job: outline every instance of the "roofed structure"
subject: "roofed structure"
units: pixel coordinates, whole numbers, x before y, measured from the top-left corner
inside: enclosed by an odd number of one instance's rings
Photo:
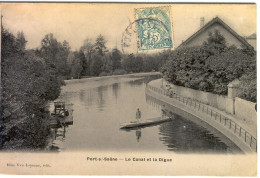
[[[234,45],[238,48],[247,47],[252,48],[252,46],[247,42],[245,38],[244,38],[239,35],[231,28],[218,17],[216,17],[214,18],[206,24],[204,25],[196,32],[181,44],[179,47],[188,46],[199,46],[201,45],[207,40],[209,32],[213,32],[216,30],[218,30],[225,38],[228,46],[230,46]]]

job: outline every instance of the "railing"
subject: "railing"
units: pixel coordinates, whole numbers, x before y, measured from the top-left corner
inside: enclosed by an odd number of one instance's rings
[[[231,131],[237,136],[241,139],[247,144],[256,152],[257,152],[257,139],[244,129],[238,124],[237,123],[218,112],[214,110],[207,105],[195,100],[188,98],[183,97],[179,95],[178,95],[172,91],[164,89],[151,86],[148,83],[147,88],[149,89],[160,94],[167,96],[174,99],[179,102],[184,104],[194,109],[198,109],[198,111],[203,111],[201,112],[205,113],[210,116],[210,118],[218,122]]]

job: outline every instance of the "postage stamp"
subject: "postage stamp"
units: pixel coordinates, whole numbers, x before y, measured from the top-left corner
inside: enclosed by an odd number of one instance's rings
[[[155,7],[147,8],[135,9],[135,13],[137,21],[136,26],[137,24],[137,41],[138,51],[149,50],[158,49],[173,48],[172,31],[172,25],[170,17],[170,7],[168,6],[165,6],[161,7]]]

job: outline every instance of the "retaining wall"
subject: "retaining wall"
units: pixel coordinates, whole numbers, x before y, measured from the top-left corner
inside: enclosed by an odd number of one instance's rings
[[[199,101],[203,103],[211,106],[228,113],[234,115],[234,116],[247,121],[252,121],[256,122],[257,118],[256,112],[255,109],[255,103],[250,102],[237,97],[235,98],[230,98],[226,96],[222,95],[213,94],[208,92],[205,92],[188,88],[174,85],[170,84],[171,88],[175,93],[184,97]]]
[[[153,84],[149,85],[149,83],[146,88],[146,94],[151,96],[156,99],[166,104],[166,108],[170,107],[170,110],[174,109],[172,107],[177,108],[177,113],[181,112],[185,112],[190,114],[200,119],[224,134],[227,137],[235,143],[244,153],[248,153],[254,151],[256,152],[257,142],[256,138],[245,128],[238,124],[234,121],[235,119],[224,114],[224,115],[219,112],[211,107],[200,102],[186,98],[176,94],[176,93],[172,96],[169,95],[167,91]]]
[[[256,125],[256,123],[257,113],[255,109],[255,107],[256,103],[255,103],[241,99],[241,98],[236,97],[235,100],[235,115],[240,118],[244,120],[251,121],[251,122],[255,122]]]

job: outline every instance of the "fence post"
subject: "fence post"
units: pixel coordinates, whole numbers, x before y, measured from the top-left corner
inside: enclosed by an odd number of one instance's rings
[[[239,135],[241,138],[241,126],[240,129]]]
[[[236,125],[235,123],[235,128],[234,133],[236,133]]]
[[[250,143],[250,147],[251,147],[252,141],[252,137],[251,135]]]

